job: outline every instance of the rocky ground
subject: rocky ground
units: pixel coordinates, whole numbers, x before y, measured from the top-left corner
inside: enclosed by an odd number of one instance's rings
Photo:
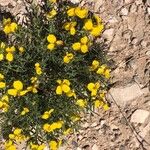
[[[82,129],[77,133],[66,138],[67,144],[60,148],[60,150],[150,150],[150,0],[87,0],[83,0],[80,4],[88,7],[92,11],[100,15],[104,23],[106,28],[102,36],[99,40],[104,40],[109,45],[108,52],[109,59],[112,59],[113,64],[112,75],[112,85],[113,85],[108,94],[108,100],[111,104],[111,109],[105,113],[102,109],[96,110],[91,114],[87,114],[82,125]],[[0,5],[8,8],[14,14],[23,8],[20,0],[17,1],[13,0],[0,0]],[[78,2],[80,0],[71,0],[74,2]]]

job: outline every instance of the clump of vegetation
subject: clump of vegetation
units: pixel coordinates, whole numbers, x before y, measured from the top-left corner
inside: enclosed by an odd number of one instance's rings
[[[94,14],[86,9],[66,1],[47,0],[42,3],[42,5],[30,3],[27,3],[25,17],[21,24],[14,19],[8,18],[3,18],[2,28],[8,40],[1,39],[0,48],[0,93],[2,94],[0,97],[0,105],[2,121],[2,134],[5,140],[6,140],[5,145],[6,150],[16,150],[16,142],[23,140],[27,141],[27,145],[29,145],[32,150],[43,150],[47,143],[51,150],[55,150],[60,146],[62,139],[61,140],[62,135],[66,135],[75,131],[78,127],[82,118],[81,113],[85,112],[94,108],[101,107],[108,111],[109,107],[105,100],[105,96],[110,75],[110,70],[107,65],[106,53],[103,50],[103,45],[95,42],[96,38],[101,35],[101,34],[104,29],[104,25],[98,15]]]

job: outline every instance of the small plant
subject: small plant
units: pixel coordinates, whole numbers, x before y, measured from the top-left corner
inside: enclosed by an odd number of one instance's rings
[[[47,143],[51,150],[56,150],[62,142],[62,136],[73,132],[78,129],[82,117],[82,113],[97,107],[103,107],[106,111],[109,107],[105,100],[105,96],[107,89],[108,81],[110,77],[110,70],[107,66],[107,61],[105,52],[103,51],[104,47],[104,43],[100,44],[96,44],[96,38],[101,34],[104,29],[104,26],[101,19],[96,15],[86,9],[66,1],[46,0],[48,1],[43,1],[42,5],[31,3],[27,3],[26,11],[23,22],[20,25],[15,19],[3,18],[2,27],[3,31],[7,37],[7,40],[1,39],[0,48],[0,92],[1,94],[0,99],[1,119],[2,117],[1,129],[3,137],[6,140],[5,145],[6,150],[16,150],[15,143],[22,140],[25,140],[32,150],[43,150]]]

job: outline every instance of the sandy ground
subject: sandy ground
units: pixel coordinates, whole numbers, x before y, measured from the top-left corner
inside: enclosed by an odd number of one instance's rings
[[[87,0],[83,0],[80,5],[84,5],[94,12],[100,15],[104,23],[106,28],[102,36],[102,37],[97,40],[104,40],[108,45],[108,56],[112,63],[113,68],[112,71],[112,86],[108,94],[108,100],[111,104],[111,109],[105,113],[102,109],[96,110],[91,114],[87,114],[82,125],[82,129],[77,133],[66,138],[66,144],[59,150],[143,150],[150,150],[150,0]],[[16,1],[14,0],[0,0],[0,5],[10,10],[14,15],[19,11],[23,11],[21,0]],[[77,3],[78,0],[71,0]]]

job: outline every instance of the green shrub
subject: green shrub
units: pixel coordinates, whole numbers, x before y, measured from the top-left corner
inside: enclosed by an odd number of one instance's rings
[[[15,143],[21,140],[25,140],[32,150],[43,150],[47,142],[52,150],[56,150],[59,146],[61,142],[61,137],[75,131],[78,127],[81,121],[82,113],[98,107],[103,107],[105,110],[110,109],[105,100],[105,96],[107,89],[108,81],[110,77],[110,70],[107,65],[106,53],[102,50],[105,48],[104,43],[96,43],[96,38],[101,34],[104,29],[104,26],[101,19],[96,15],[86,9],[65,1],[60,1],[56,2],[51,0],[52,1],[45,1],[42,5],[28,4],[24,19],[20,25],[16,20],[8,18],[3,18],[2,28],[8,40],[1,39],[0,50],[0,92],[2,93],[0,101],[0,105],[2,121],[2,135],[6,141],[5,144],[6,150],[16,150]]]

